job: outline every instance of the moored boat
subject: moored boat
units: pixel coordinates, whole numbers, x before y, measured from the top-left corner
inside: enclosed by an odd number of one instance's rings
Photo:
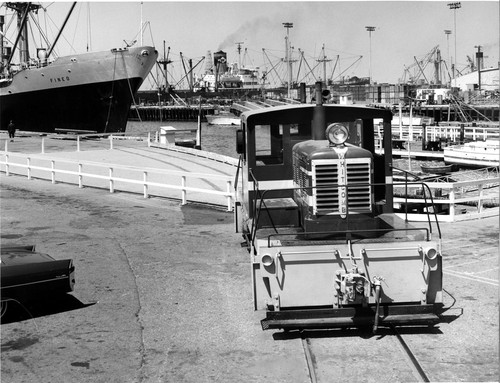
[[[0,84],[0,129],[5,130],[11,120],[18,130],[41,132],[53,132],[57,130],[77,131],[81,130],[101,133],[125,131],[129,110],[134,96],[155,63],[157,56],[155,48],[150,46],[118,48],[100,52],[79,54],[51,59],[51,53],[57,40],[48,48],[37,48],[37,58],[29,57],[27,38],[26,17],[21,17],[27,12],[36,12],[38,7],[30,3],[6,3],[7,7],[11,8],[16,12],[20,27],[17,41],[23,41],[23,46],[16,47],[20,50],[19,64],[12,62],[16,45],[11,47],[12,52],[5,63],[2,61]]]
[[[219,115],[207,115],[206,118],[209,125],[224,125],[239,126],[241,121],[241,119],[231,114],[221,114]]]
[[[499,139],[489,139],[485,141],[475,141],[463,144],[464,145],[455,145],[444,148],[444,160],[446,164],[454,164],[466,167],[474,167],[478,168],[487,167],[498,167],[500,164],[500,143]]]
[[[452,164],[444,165],[437,165],[423,164],[419,167],[421,167],[422,172],[426,173],[435,174],[447,174],[452,172],[456,170],[456,165]]]

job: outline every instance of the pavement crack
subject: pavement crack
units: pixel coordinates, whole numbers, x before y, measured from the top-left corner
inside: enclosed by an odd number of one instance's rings
[[[145,347],[144,334],[144,326],[141,320],[140,314],[142,309],[142,307],[136,275],[130,262],[130,260],[125,250],[118,241],[117,245],[120,250],[121,255],[122,254],[128,268],[130,274],[133,278],[134,284],[134,288],[133,290],[135,298],[137,302],[137,309],[134,315],[136,318],[140,330],[140,349],[139,351],[141,356],[140,361],[138,382],[144,381],[145,377],[144,378],[143,368],[146,363]]]

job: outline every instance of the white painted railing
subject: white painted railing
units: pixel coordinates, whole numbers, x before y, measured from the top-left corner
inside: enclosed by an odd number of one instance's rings
[[[80,189],[86,186],[103,188],[103,184],[87,182],[85,186],[83,181],[88,179],[106,181],[107,187],[111,193],[115,192],[117,183],[128,185],[142,186],[142,193],[146,199],[150,196],[149,187],[178,190],[181,192],[180,197],[182,205],[187,204],[187,192],[206,194],[225,197],[227,204],[227,210],[231,211],[233,207],[234,193],[232,186],[233,180],[229,177],[215,174],[189,173],[179,171],[150,168],[139,168],[128,166],[114,165],[104,165],[100,163],[85,161],[73,161],[61,159],[55,160],[35,155],[7,152],[1,154],[0,169],[8,176],[16,170],[15,174],[26,175],[29,180],[33,177],[45,179],[50,179],[52,183],[60,182],[67,183],[77,183]],[[220,187],[225,183],[225,191],[202,187],[188,186],[188,179],[195,184],[205,184],[204,179],[212,184],[218,183]],[[121,187],[121,191],[137,192],[136,188],[127,188]],[[18,171],[25,168],[25,172]],[[33,171],[37,171],[36,176]],[[168,182],[174,180],[178,182]]]
[[[460,125],[452,125],[436,126],[432,125],[430,126],[426,126],[425,139],[428,140],[435,140],[439,138],[449,138],[453,141],[457,141],[460,137],[461,127]],[[464,126],[464,138],[474,140],[484,140],[499,137],[499,127],[490,127]],[[423,128],[420,126],[413,126],[410,130],[410,126],[401,126],[403,127],[392,126],[392,134],[399,137],[401,139],[408,139],[410,136],[414,138],[423,136]],[[381,133],[384,132],[382,128]]]
[[[453,222],[467,219],[498,215],[500,210],[498,206],[499,198],[499,187],[500,177],[491,178],[467,181],[463,181],[450,183],[446,182],[426,182],[433,195],[433,201],[436,208],[437,216],[440,221],[447,222]],[[394,204],[398,207],[405,209],[405,204],[408,204],[408,211],[407,218],[411,221],[425,221],[428,219],[425,211],[414,213],[410,213],[411,206],[419,206],[423,211],[425,204],[431,205],[430,197],[426,194],[428,198],[420,197],[416,192],[422,190],[422,185],[408,184],[406,193],[413,198],[398,197],[394,196]],[[399,184],[393,188],[400,192],[405,191],[405,186]],[[496,205],[496,207],[485,208],[485,203],[491,203]],[[404,218],[406,213],[400,213],[399,215]],[[473,206],[471,210],[464,208]]]

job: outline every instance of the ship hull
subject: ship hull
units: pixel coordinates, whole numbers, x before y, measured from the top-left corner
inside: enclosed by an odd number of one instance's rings
[[[10,120],[14,122],[18,130],[38,132],[54,132],[58,130],[83,130],[101,133],[124,132],[126,128],[127,118],[133,98],[156,61],[157,53],[152,47],[140,47],[140,48],[117,50],[64,57],[45,67],[26,69],[15,74],[11,83],[0,88],[0,129],[5,130]]]

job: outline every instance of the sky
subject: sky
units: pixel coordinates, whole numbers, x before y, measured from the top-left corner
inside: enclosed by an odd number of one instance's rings
[[[335,64],[336,73],[348,77],[368,77],[371,71],[373,80],[382,83],[396,83],[411,72],[419,71],[414,59],[422,60],[438,45],[443,61],[456,61],[458,70],[465,70],[468,63],[467,56],[474,58],[478,46],[482,47],[485,67],[497,67],[499,60],[500,13],[498,1],[461,1],[459,9],[453,10],[447,5],[449,1],[256,1],[249,2],[241,1],[147,1],[107,2],[78,2],[55,51],[60,55],[78,52],[106,50],[137,40],[137,44],[154,45],[162,57],[164,53],[163,46],[170,47],[169,59],[173,61],[169,68],[174,80],[180,80],[184,72],[180,58],[191,59],[195,66],[208,51],[215,52],[222,49],[227,53],[229,63],[241,61],[248,66],[255,66],[272,71],[272,65],[285,57],[285,37],[288,31],[290,44],[293,48],[292,58],[296,58],[295,71],[299,63],[299,49],[304,53],[303,74],[306,66],[322,68],[318,61],[323,45],[328,62],[327,76],[331,76]],[[48,34],[54,37],[70,8],[70,2],[42,3],[43,9],[38,13],[39,24],[51,30]],[[237,52],[237,43],[243,43],[241,57]],[[374,26],[375,30],[370,35],[365,26]],[[286,29],[282,23],[293,23],[293,28]],[[204,62],[198,65],[197,71],[204,71]],[[451,30],[450,36],[445,34],[444,30]],[[141,35],[141,21],[144,29]]]

